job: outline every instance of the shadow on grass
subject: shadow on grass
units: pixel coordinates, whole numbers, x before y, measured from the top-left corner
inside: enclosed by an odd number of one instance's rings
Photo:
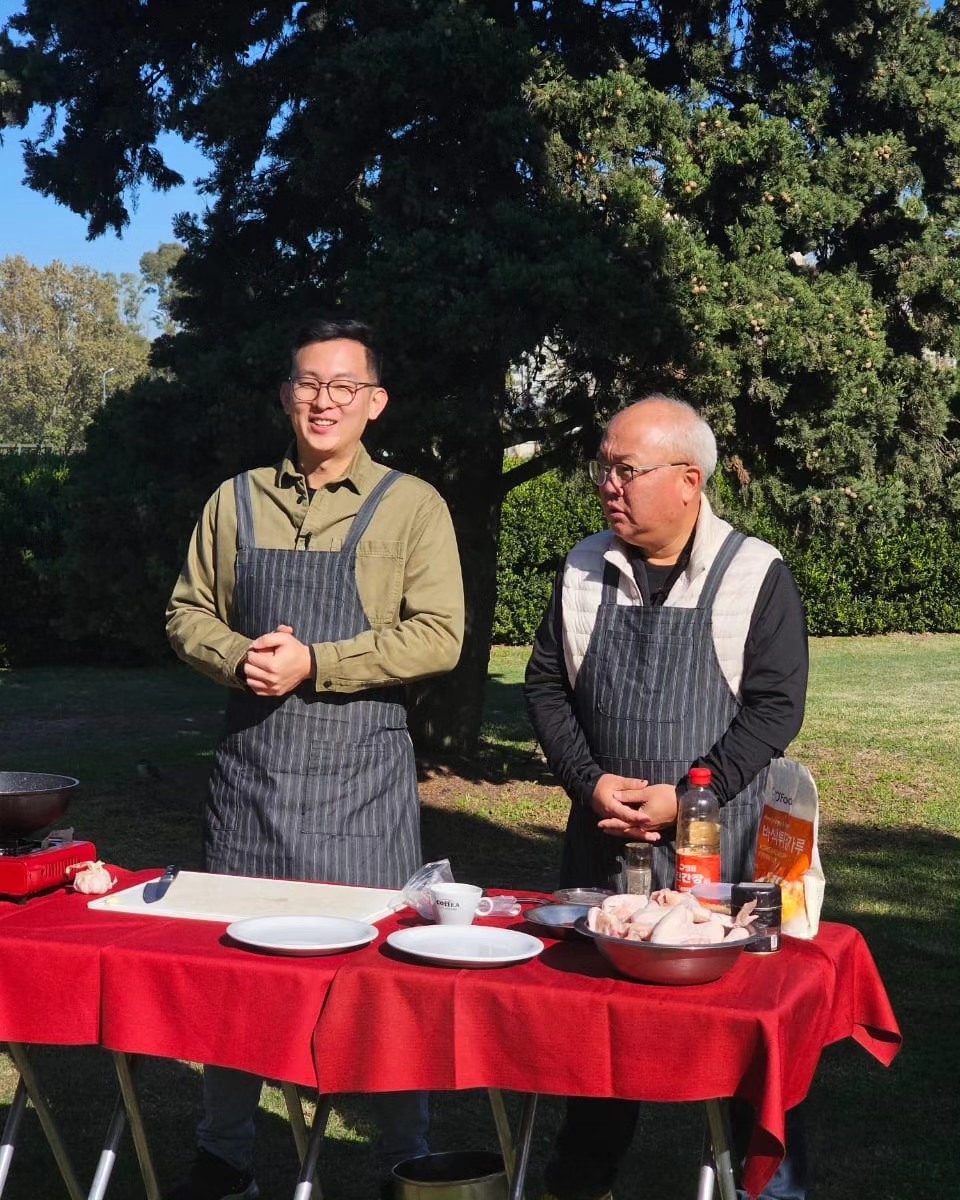
[[[117,1086],[109,1055],[99,1049],[34,1047],[29,1052],[55,1116],[61,1122],[68,1154],[82,1187],[88,1187],[96,1169],[99,1149],[110,1122]],[[200,1073],[183,1063],[164,1059],[142,1059],[137,1066],[137,1088],[161,1193],[185,1179],[194,1155],[195,1128],[200,1112],[202,1082]],[[319,1179],[329,1200],[339,1195],[356,1199],[377,1194],[376,1168],[367,1143],[374,1133],[365,1097],[345,1097],[337,1101],[344,1128],[325,1139]],[[292,1196],[298,1173],[296,1149],[279,1090],[267,1098],[272,1112],[262,1107],[257,1120],[256,1166],[263,1198]],[[3,1200],[66,1200],[67,1193],[31,1107],[22,1121]],[[121,1142],[107,1195],[121,1200],[134,1200],[145,1195],[129,1127]],[[8,1111],[0,1106],[0,1123]]]
[[[447,810],[423,809],[421,820],[424,861],[431,862],[449,858],[455,879],[465,882],[473,882],[485,887],[550,892],[556,888],[560,856],[561,834],[551,827],[528,825],[521,831],[503,828],[494,822]]]
[[[472,783],[501,783],[508,779],[527,782],[539,782],[549,778],[541,755],[534,742],[534,734],[528,718],[521,683],[505,683],[494,677],[488,680],[481,742],[476,752],[469,756],[446,755],[430,752],[418,752],[418,770],[421,781],[433,773],[454,774]]]

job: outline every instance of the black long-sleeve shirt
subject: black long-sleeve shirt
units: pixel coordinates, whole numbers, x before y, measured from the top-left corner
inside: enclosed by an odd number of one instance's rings
[[[771,564],[757,597],[746,638],[740,696],[742,707],[725,732],[707,752],[689,765],[711,767],[714,787],[721,805],[741,791],[772,758],[782,755],[802,726],[808,674],[808,651],[806,625],[801,599],[787,565],[778,559]],[[595,761],[576,715],[576,708],[564,661],[559,576],[547,611],[540,625],[526,671],[525,696],[531,721],[552,772],[573,800],[589,805],[602,771]],[[637,559],[633,564],[642,597],[655,605],[661,603],[683,565],[657,569]]]

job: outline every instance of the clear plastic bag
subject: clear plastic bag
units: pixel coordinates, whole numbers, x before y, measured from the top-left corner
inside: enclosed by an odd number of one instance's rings
[[[433,884],[455,882],[449,860],[445,859],[437,862],[425,864],[407,881],[400,893],[403,903],[415,909],[420,916],[429,920],[435,919],[435,908],[431,890]]]
[[[415,909],[418,914],[426,920],[436,919],[436,908],[431,889],[435,884],[456,882],[448,858],[437,862],[425,864],[407,881],[400,893],[400,902]],[[521,906],[514,896],[483,897],[477,909],[477,916],[517,916],[521,911]]]

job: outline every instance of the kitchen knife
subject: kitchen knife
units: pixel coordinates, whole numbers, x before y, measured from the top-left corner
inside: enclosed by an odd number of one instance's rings
[[[152,903],[161,899],[166,893],[179,871],[178,865],[168,865],[162,875],[157,879],[147,883],[143,890],[143,899],[145,903]]]

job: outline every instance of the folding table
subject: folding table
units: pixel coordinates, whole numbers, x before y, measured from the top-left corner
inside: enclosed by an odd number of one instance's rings
[[[743,954],[730,974],[712,984],[661,988],[618,977],[588,942],[550,940],[541,956],[515,966],[479,970],[433,966],[402,957],[384,944],[389,931],[420,921],[409,909],[378,922],[382,935],[363,949],[330,956],[302,958],[256,953],[230,942],[223,924],[90,912],[85,897],[60,893],[0,914],[0,1039],[20,1049],[31,1044],[99,1045],[114,1053],[122,1097],[102,1152],[91,1200],[104,1196],[117,1144],[128,1116],[149,1200],[159,1193],[131,1072],[137,1056],[149,1055],[229,1066],[283,1081],[302,1164],[295,1200],[309,1197],[325,1125],[324,1100],[340,1092],[483,1089],[490,1091],[514,1200],[521,1197],[539,1094],[621,1097],[653,1101],[705,1103],[722,1192],[732,1188],[729,1151],[722,1124],[724,1098],[738,1096],[753,1104],[758,1118],[744,1168],[743,1186],[759,1193],[783,1155],[784,1113],[805,1097],[824,1046],[850,1036],[887,1064],[899,1048],[899,1029],[869,950],[855,928],[825,923],[813,943],[786,939],[783,951],[768,958]],[[318,1091],[321,1114],[309,1134],[293,1109],[297,1084]],[[524,1095],[515,1147],[500,1092]],[[70,981],[71,1004],[60,1005],[65,979]],[[75,1181],[67,1186],[73,1200],[83,1195]],[[712,1179],[701,1174],[700,1200]],[[527,928],[520,918],[495,923]],[[645,1044],[637,1046],[636,1028],[645,1031]],[[122,885],[138,881],[125,872]]]

